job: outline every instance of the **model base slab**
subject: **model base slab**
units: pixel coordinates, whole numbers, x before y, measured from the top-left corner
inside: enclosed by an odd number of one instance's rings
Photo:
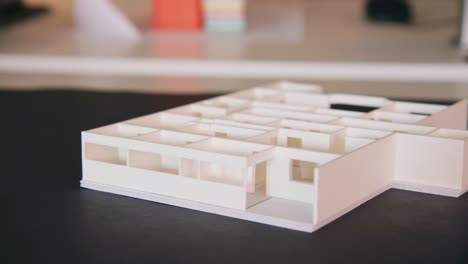
[[[82,132],[82,164],[83,170],[82,187],[168,204],[311,233],[370,199],[391,188],[448,196],[458,197],[468,190],[468,162],[467,99],[449,106],[398,101],[380,97],[345,94],[323,94],[320,86],[287,82],[278,82],[218,97],[98,128]]]

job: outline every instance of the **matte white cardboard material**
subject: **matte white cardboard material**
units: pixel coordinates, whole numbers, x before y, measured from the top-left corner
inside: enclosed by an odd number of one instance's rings
[[[450,106],[391,101],[386,98],[345,94],[323,94],[320,86],[287,82],[279,82],[211,99],[83,132],[82,137],[83,187],[227,216],[272,225],[308,232],[314,231],[390,188],[394,188],[447,196],[458,197],[468,190],[468,156],[467,99]]]

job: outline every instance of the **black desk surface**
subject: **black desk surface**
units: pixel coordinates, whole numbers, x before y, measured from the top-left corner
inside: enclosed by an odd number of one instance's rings
[[[2,148],[1,192],[2,216],[1,253],[8,259],[0,263],[121,263],[312,263],[468,263],[468,194],[458,199],[397,190],[389,190],[314,233],[309,234],[141,200],[78,188],[81,176],[80,153],[80,131],[199,100],[208,96],[172,96],[60,91],[36,92],[2,92],[0,97]]]

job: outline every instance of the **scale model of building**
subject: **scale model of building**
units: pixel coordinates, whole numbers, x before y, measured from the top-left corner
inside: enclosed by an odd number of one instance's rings
[[[394,188],[455,197],[462,195],[468,188],[468,156],[467,99],[449,106],[396,101],[380,97],[345,94],[323,94],[319,86],[287,82],[280,82],[210,99],[161,112],[82,132],[82,162],[83,170],[82,187],[273,225],[308,232],[314,231],[390,188]]]

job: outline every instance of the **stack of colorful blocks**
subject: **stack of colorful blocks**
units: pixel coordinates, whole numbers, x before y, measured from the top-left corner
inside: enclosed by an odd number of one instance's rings
[[[246,30],[245,8],[246,4],[246,0],[203,0],[204,24],[205,31],[210,32],[242,32]]]
[[[205,31],[210,32],[243,32],[246,28],[245,12],[246,0],[153,0],[153,27],[159,31],[195,31],[202,30],[203,26]]]

